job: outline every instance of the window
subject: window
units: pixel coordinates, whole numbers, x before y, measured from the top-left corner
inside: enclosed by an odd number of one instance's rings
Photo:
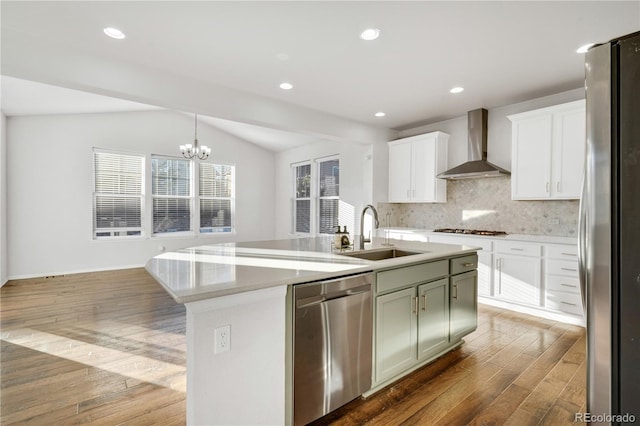
[[[322,158],[313,162],[300,163],[292,165],[294,180],[293,215],[293,233],[326,234],[331,234],[335,232],[339,216],[339,158]],[[313,217],[316,223],[311,223]]]
[[[93,224],[94,238],[129,236],[142,236],[142,217],[144,197],[144,156],[101,151],[94,149],[94,193]]]
[[[153,217],[153,234],[185,232],[191,231],[192,185],[192,178],[191,161],[186,159],[158,157],[152,157],[152,185]]]
[[[294,201],[293,206],[294,232],[299,233],[311,233],[311,164],[307,163],[308,164],[294,165]]]
[[[235,166],[221,165],[209,163],[200,163],[199,172],[199,193],[200,233],[233,232],[233,214],[235,209],[234,202],[234,178]]]
[[[319,177],[318,182],[319,205],[318,210],[318,233],[323,234],[330,234],[335,232],[338,224],[339,212],[339,159],[329,159],[331,160],[318,161],[318,173]]]
[[[145,155],[125,154],[94,149],[94,181],[93,232],[94,238],[140,236],[144,234],[158,236],[183,235],[193,235],[195,228],[203,235],[234,232],[235,224],[235,166],[192,161],[188,159],[151,155],[151,183],[145,196]],[[143,220],[146,205],[149,219]],[[196,183],[198,192],[195,197]]]

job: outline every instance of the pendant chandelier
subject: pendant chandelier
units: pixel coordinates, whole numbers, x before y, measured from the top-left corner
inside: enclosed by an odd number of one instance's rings
[[[204,160],[208,158],[211,152],[210,148],[204,145],[199,147],[197,136],[197,114],[193,114],[195,115],[195,130],[194,143],[190,144],[180,145],[180,150],[184,158],[191,159],[196,158],[202,160]]]

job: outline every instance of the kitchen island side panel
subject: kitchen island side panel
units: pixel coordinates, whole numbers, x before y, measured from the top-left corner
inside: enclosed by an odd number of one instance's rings
[[[186,304],[187,312],[187,425],[266,425],[285,424],[285,315],[286,285],[258,291],[199,301]],[[229,326],[229,351],[215,354],[215,340],[216,328]]]

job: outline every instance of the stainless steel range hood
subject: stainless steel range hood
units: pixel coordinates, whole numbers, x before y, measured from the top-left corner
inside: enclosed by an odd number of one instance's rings
[[[497,166],[492,164],[487,161],[487,118],[488,114],[486,109],[477,109],[468,112],[468,161],[462,164],[437,175],[438,178],[447,179],[463,179],[493,177],[497,177],[510,175],[510,172]]]

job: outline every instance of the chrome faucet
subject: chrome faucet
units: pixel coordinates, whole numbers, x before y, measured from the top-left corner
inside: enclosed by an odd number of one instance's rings
[[[360,223],[359,249],[364,251],[364,244],[371,242],[371,238],[365,238],[363,234],[364,234],[364,218],[366,210],[370,208],[373,212],[374,216],[374,226],[376,229],[379,228],[379,224],[378,215],[377,211],[374,206],[369,204],[364,207],[361,214]]]

